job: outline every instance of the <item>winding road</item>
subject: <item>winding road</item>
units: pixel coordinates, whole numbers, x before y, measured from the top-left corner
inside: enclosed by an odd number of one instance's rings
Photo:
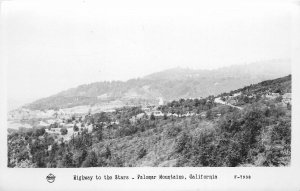
[[[236,108],[240,110],[244,109],[241,107],[235,106],[231,104],[221,100],[221,97],[217,97],[219,98],[215,98],[214,102],[217,103],[225,105]]]

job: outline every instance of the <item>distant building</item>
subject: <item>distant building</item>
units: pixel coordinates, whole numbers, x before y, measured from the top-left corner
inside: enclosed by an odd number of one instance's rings
[[[40,121],[39,126],[44,127],[50,126],[49,125],[49,124],[42,121]]]
[[[229,104],[233,105],[237,103],[237,101],[233,99],[230,99],[226,102]]]
[[[144,117],[145,113],[141,113],[135,116],[137,117],[135,118],[139,119],[143,117]]]
[[[149,108],[143,108],[141,109],[145,112],[150,112],[152,110]]]
[[[154,111],[153,114],[154,116],[159,117],[160,116],[164,116],[164,114],[160,111]]]
[[[164,105],[163,97],[162,99],[160,96],[159,101],[159,105],[161,105],[159,106]]]
[[[171,114],[175,117],[179,117],[179,115],[174,113],[175,114]]]
[[[49,124],[54,124],[56,121],[52,119],[48,119],[47,122]]]
[[[191,115],[189,112],[184,115],[187,117],[191,116]]]
[[[278,93],[267,93],[265,96],[265,97],[270,99],[274,99],[280,96],[280,94]]]
[[[291,103],[291,99],[292,97],[291,93],[287,93],[283,95],[282,98],[282,102],[286,104]]]
[[[204,112],[200,113],[200,117],[203,118],[207,117],[206,116],[206,114],[207,113]]]
[[[45,129],[46,132],[50,134],[56,133],[54,134],[60,134],[60,132],[61,128],[51,128],[51,130]]]
[[[117,120],[115,121],[113,121],[109,124],[114,125],[118,125],[119,123],[119,121]]]
[[[111,113],[116,112],[116,109],[110,109],[105,111],[106,112],[110,112]]]

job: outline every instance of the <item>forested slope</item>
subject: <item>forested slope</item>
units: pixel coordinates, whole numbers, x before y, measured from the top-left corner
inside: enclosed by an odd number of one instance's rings
[[[130,167],[139,166],[272,166],[286,166],[290,164],[291,154],[291,105],[283,103],[281,99],[271,99],[261,95],[273,92],[286,93],[290,91],[291,83],[291,75],[283,78],[267,81],[237,90],[244,93],[261,94],[255,100],[250,103],[242,105],[242,109],[237,109],[229,106],[217,104],[213,102],[214,97],[209,97],[202,99],[183,99],[171,102],[159,108],[164,114],[163,116],[146,115],[141,107],[132,107],[120,108],[116,112],[87,115],[81,119],[72,119],[77,135],[72,137],[70,141],[65,141],[52,134],[46,133],[45,128],[25,129],[15,132],[11,132],[8,136],[8,167],[117,167],[126,166]],[[76,126],[77,123],[93,125],[92,131]]]

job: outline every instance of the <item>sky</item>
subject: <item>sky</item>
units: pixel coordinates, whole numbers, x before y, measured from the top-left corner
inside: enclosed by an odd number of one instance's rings
[[[294,5],[289,2],[276,1],[205,1],[153,0],[149,1],[141,0],[113,0],[107,1],[85,0],[19,1],[15,1],[2,1],[1,8],[1,14],[2,46],[6,64],[8,96],[9,100],[22,103],[49,96],[59,92],[79,85],[98,81],[111,80],[126,80],[139,77],[166,69],[177,67],[200,69],[214,69],[235,64],[242,64],[265,60],[291,57],[291,11]]]

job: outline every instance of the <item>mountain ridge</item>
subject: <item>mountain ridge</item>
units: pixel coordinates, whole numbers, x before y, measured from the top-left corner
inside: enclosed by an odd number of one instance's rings
[[[217,97],[211,96],[201,99],[186,99],[174,100],[158,107],[122,107],[110,112],[83,113],[79,116],[71,115],[63,115],[63,118],[52,116],[51,123],[44,124],[44,119],[38,119],[39,123],[33,124],[31,128],[8,129],[8,168],[26,168],[109,167],[250,167],[273,167],[290,166],[291,154],[292,76],[288,75],[277,79],[268,80],[223,93]]]
[[[112,81],[96,82],[88,84],[84,84],[58,93],[48,97],[40,99],[23,107],[34,110],[53,109],[65,108],[83,105],[93,105],[111,101],[120,100],[126,105],[157,104],[159,96],[168,101],[181,98],[187,98],[206,97],[210,95],[215,95],[243,87],[255,83],[288,75],[291,73],[290,60],[272,60],[270,61],[258,62],[241,65],[235,65],[218,69],[208,70],[181,68],[177,67],[147,75],[141,78],[132,79],[125,81]]]

